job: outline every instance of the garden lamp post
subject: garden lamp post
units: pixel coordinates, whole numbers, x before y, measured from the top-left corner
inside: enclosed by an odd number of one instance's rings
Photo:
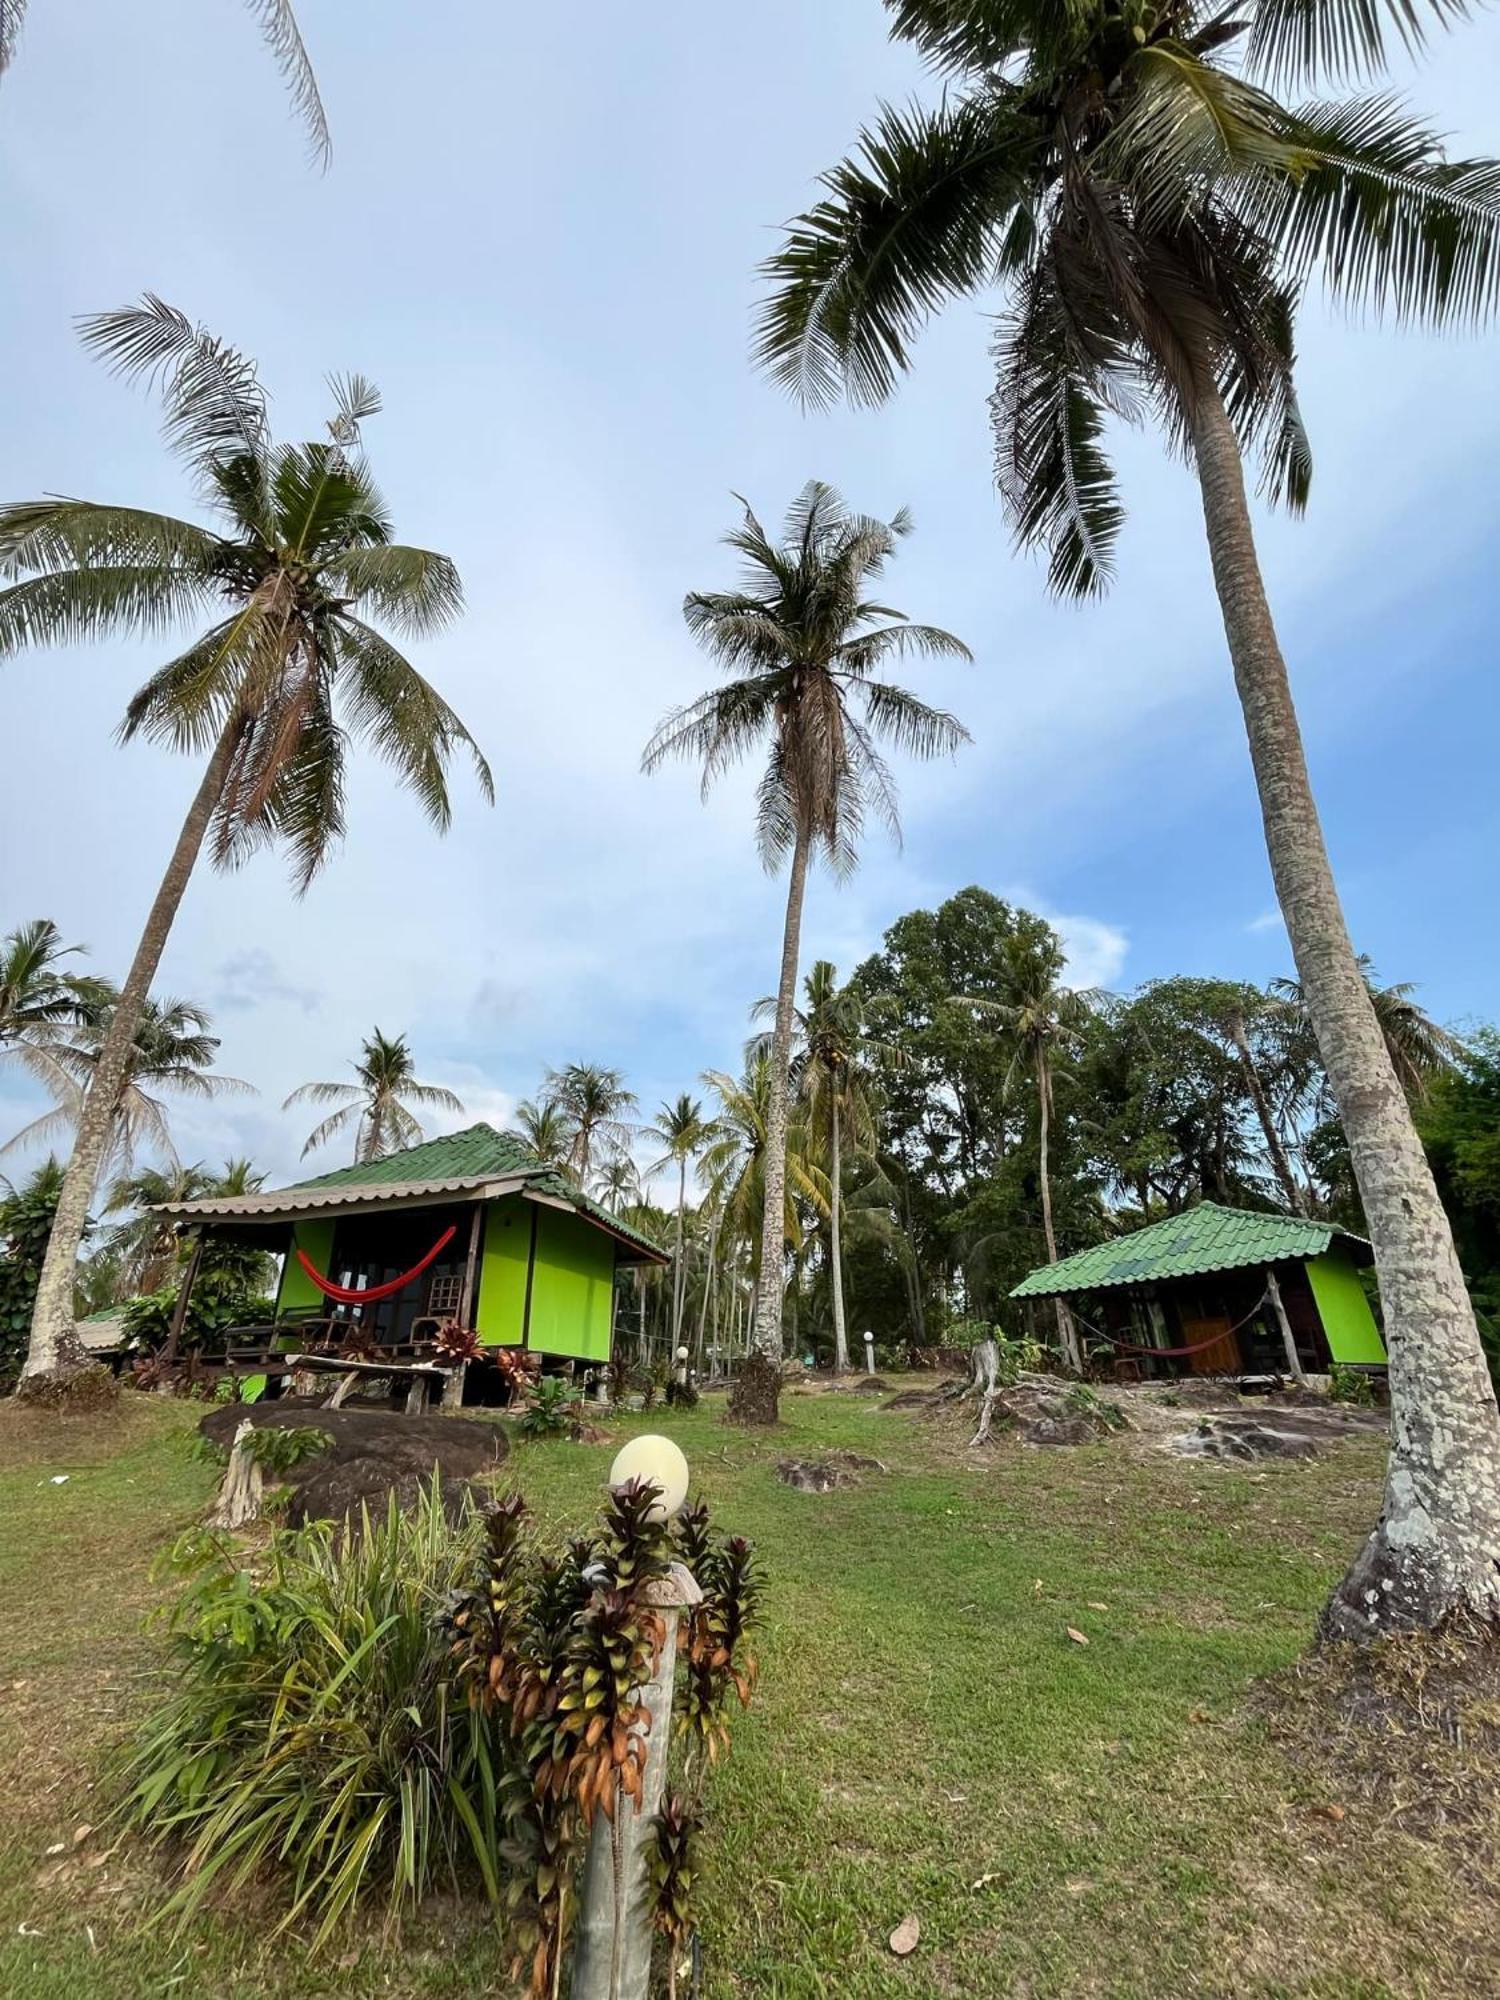
[[[643,1600],[661,1616],[664,1638],[653,1675],[636,1693],[647,1714],[647,1750],[640,1803],[633,1811],[623,1797],[617,1800],[615,1824],[598,1813],[593,1823],[583,1877],[570,2000],[648,2000],[653,1939],[648,1868],[654,1824],[662,1804],[667,1772],[679,1618],[703,1599],[699,1585],[683,1564],[673,1561],[666,1574],[643,1585]],[[625,1444],[612,1465],[608,1484],[614,1489],[635,1481],[650,1482],[660,1493],[652,1514],[664,1520],[678,1513],[687,1496],[690,1469],[680,1448],[666,1436],[644,1435]],[[619,1872],[616,1876],[615,1839],[619,1847]]]
[[[863,1334],[866,1368],[867,1374],[873,1376],[875,1372],[875,1338],[873,1331],[867,1330]]]

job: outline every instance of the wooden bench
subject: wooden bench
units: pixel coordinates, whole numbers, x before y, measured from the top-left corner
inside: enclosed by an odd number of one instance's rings
[[[337,1409],[362,1378],[409,1379],[406,1407],[406,1414],[419,1415],[425,1410],[431,1388],[440,1384],[446,1402],[450,1388],[462,1383],[462,1369],[416,1358],[400,1359],[392,1349],[392,1359],[359,1360],[326,1352],[295,1353],[278,1357],[288,1373],[337,1373],[341,1379],[322,1407]]]

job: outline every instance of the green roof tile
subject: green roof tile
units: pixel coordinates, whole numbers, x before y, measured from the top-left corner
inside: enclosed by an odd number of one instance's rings
[[[346,1187],[352,1189],[422,1181],[444,1181],[477,1177],[506,1178],[523,1175],[532,1189],[569,1201],[594,1221],[662,1258],[660,1247],[579,1190],[576,1184],[559,1170],[541,1163],[521,1139],[482,1123],[367,1162],[342,1168],[293,1184],[294,1189]]]
[[[1367,1262],[1369,1244],[1332,1224],[1277,1214],[1236,1210],[1205,1201],[1193,1209],[1080,1252],[1054,1265],[1038,1267],[1010,1292],[1013,1299],[1095,1291],[1116,1286],[1188,1277],[1202,1273],[1319,1256],[1337,1239],[1349,1245]]]

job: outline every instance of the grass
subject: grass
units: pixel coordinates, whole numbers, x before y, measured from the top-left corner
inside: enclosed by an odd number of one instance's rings
[[[1200,1995],[1425,2000],[1500,1989],[1493,1907],[1494,1772],[1472,1758],[1438,1791],[1428,1744],[1422,1784],[1446,1809],[1415,1815],[1349,1751],[1325,1755],[1305,1672],[1282,1701],[1255,1688],[1303,1652],[1318,1605],[1378,1506],[1381,1444],[1368,1437],[1268,1470],[1169,1460],[1124,1439],[1072,1450],[966,1452],[963,1429],[856,1397],[792,1394],[772,1440],[726,1429],[712,1405],[623,1422],[676,1435],[721,1523],[756,1538],[769,1585],[758,1697],[714,1786],[702,1907],[709,2000],[957,1996]],[[114,1416],[63,1427],[0,1410],[0,1601],[20,1608],[0,1629],[0,1990],[12,2000],[131,2000],[208,1991],[227,2000],[505,1993],[495,1935],[460,1911],[440,1909],[397,1943],[370,1929],[313,1961],[283,1940],[269,1951],[250,1911],[217,1913],[178,1937],[139,1930],[154,1891],[146,1863],[73,1829],[104,1817],[96,1782],[107,1749],[150,1696],[154,1641],[141,1633],[151,1553],[204,1504],[215,1473],[191,1456],[192,1409],[139,1397]],[[614,1447],[544,1442],[519,1446],[505,1474],[557,1528],[587,1520]],[[774,1459],[836,1445],[879,1456],[889,1471],[823,1497],[788,1490],[774,1478]],[[918,1951],[898,1962],[885,1940],[908,1911],[922,1924]]]

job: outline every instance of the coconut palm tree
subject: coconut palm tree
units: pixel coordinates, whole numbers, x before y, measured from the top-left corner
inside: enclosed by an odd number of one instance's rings
[[[557,1168],[566,1167],[572,1136],[566,1115],[558,1104],[544,1098],[541,1102],[523,1099],[516,1107],[516,1123],[509,1135],[519,1140],[545,1165]]]
[[[361,738],[387,763],[441,832],[451,819],[446,770],[456,748],[470,750],[486,797],[490,774],[458,717],[365,612],[416,638],[442,628],[462,608],[459,576],[446,557],[391,542],[390,522],[359,448],[359,425],[380,407],[376,391],[357,377],[333,384],[336,409],[326,441],[278,446],[270,441],[266,402],[252,361],[150,296],[140,306],[86,320],[83,340],[126,378],[147,378],[162,394],[168,447],[185,462],[218,519],[214,527],[135,508],[58,498],[0,506],[0,577],[21,578],[0,591],[0,656],[30,646],[127,635],[158,635],[212,610],[213,622],[145,683],[129,703],[122,730],[208,757],[125,981],[87,1095],[37,1297],[28,1377],[80,1366],[70,1310],[72,1267],[144,1004],[188,881],[206,838],[217,865],[233,865],[259,844],[286,843],[299,891],[307,886],[344,830],[343,794],[347,739]]]
[[[1054,1086],[1059,1062],[1080,1045],[1092,1013],[1094,996],[1064,984],[1065,955],[1057,937],[1018,936],[1005,941],[1002,981],[1007,997],[1000,1001],[974,996],[954,996],[964,1005],[996,1022],[1012,1051],[1008,1076],[1029,1070],[1034,1085],[1038,1114],[1038,1180],[1047,1263],[1058,1262],[1049,1148],[1055,1112]],[[1061,1351],[1069,1365],[1081,1372],[1082,1356],[1075,1324],[1062,1297],[1053,1299]]]
[[[894,788],[877,739],[922,758],[955,751],[968,734],[956,720],[881,676],[891,660],[911,655],[969,659],[968,649],[948,631],[914,623],[866,594],[912,526],[904,510],[887,523],[851,513],[831,488],[815,480],[792,503],[780,539],[773,541],[749,507],[725,540],[745,561],[740,590],[689,594],[683,610],[690,630],[731,679],[663,720],[643,755],[647,772],[676,757],[700,763],[704,790],[762,741],[769,749],[758,793],[757,828],[762,859],[770,870],[790,862],[770,1066],[764,1211],[759,1252],[756,1343],[763,1365],[746,1371],[737,1387],[736,1413],[748,1421],[774,1418],[781,1367],[787,1098],[803,902],[809,862],[819,852],[840,875],[853,867],[867,810],[899,830]]]
[[[689,1165],[713,1136],[713,1124],[700,1101],[684,1091],[674,1103],[661,1103],[656,1119],[646,1127],[646,1135],[664,1147],[663,1157],[646,1170],[649,1177],[674,1165],[679,1169],[674,1238],[674,1272],[672,1318],[672,1344],[674,1352],[681,1342],[685,1298],[684,1267],[684,1224],[686,1205],[686,1182]]]
[[[282,1104],[285,1111],[302,1102],[339,1107],[315,1127],[302,1149],[303,1157],[352,1128],[355,1136],[354,1161],[360,1165],[421,1143],[425,1133],[410,1104],[461,1114],[465,1108],[455,1093],[443,1087],[421,1083],[415,1078],[413,1057],[405,1036],[387,1037],[377,1026],[361,1047],[353,1082],[312,1082],[295,1089]]]
[[[209,1032],[212,1019],[204,1008],[181,999],[146,1000],[138,1017],[100,1161],[100,1170],[129,1174],[140,1151],[149,1149],[174,1169],[178,1163],[162,1092],[208,1101],[230,1094],[254,1094],[251,1083],[214,1071],[220,1040]],[[97,981],[110,997],[98,999],[89,1019],[70,1042],[57,1044],[50,1052],[56,1075],[49,1085],[58,1101],[52,1109],[24,1128],[0,1152],[80,1128],[97,1087],[97,1076],[113,1031],[119,998]]]
[[[620,1151],[609,1155],[598,1164],[592,1176],[592,1193],[599,1202],[617,1216],[642,1206],[641,1175],[629,1152]]]
[[[256,1192],[264,1185],[265,1175],[255,1169],[247,1158],[227,1160],[221,1172],[215,1174],[201,1163],[143,1168],[118,1177],[111,1186],[104,1207],[105,1214],[123,1217],[106,1232],[91,1261],[104,1257],[117,1281],[121,1298],[156,1290],[165,1283],[176,1267],[180,1247],[175,1221],[154,1212],[163,1205]]]
[[[61,1080],[54,1049],[95,1017],[100,999],[109,990],[101,982],[61,971],[62,961],[81,953],[85,947],[64,944],[58,926],[46,918],[18,925],[0,941],[0,1063],[17,1062],[46,1085],[56,1085]]]
[[[260,23],[262,36],[285,81],[296,112],[306,129],[311,155],[317,164],[326,166],[331,154],[331,139],[315,76],[289,0],[244,0]],[[0,0],[0,76],[9,67],[16,50],[27,11],[27,0]]]
[[[1455,12],[1441,0],[1387,12],[1350,0],[1247,0],[1227,12],[1202,0],[1161,0],[1134,14],[1098,3],[1060,9],[1031,0],[890,0],[894,28],[952,80],[937,106],[884,111],[772,259],[759,351],[781,379],[813,401],[843,389],[864,402],[884,399],[908,366],[918,329],[946,299],[999,289],[1005,298],[992,407],[1000,488],[1021,540],[1046,544],[1056,589],[1088,594],[1106,583],[1123,514],[1102,438],[1107,415],[1154,415],[1197,472],[1214,578],[1251,751],[1276,892],[1365,1203],[1382,1287],[1395,1419],[1384,1516],[1326,1613],[1327,1629],[1355,1635],[1435,1622],[1460,1609],[1500,1614],[1500,1422],[1452,1235],[1347,931],[1309,779],[1291,688],[1259,567],[1245,485],[1245,452],[1258,453],[1268,494],[1300,508],[1308,492],[1311,459],[1294,389],[1294,316],[1302,286],[1317,276],[1339,303],[1442,325],[1490,317],[1500,294],[1500,162],[1448,160],[1433,133],[1386,95],[1295,105],[1273,92],[1380,70],[1392,31],[1405,46]]]
[[[1391,1064],[1411,1103],[1425,1102],[1435,1081],[1456,1071],[1467,1052],[1464,1042],[1430,1018],[1414,999],[1415,985],[1409,981],[1381,987],[1369,955],[1360,954],[1358,961]],[[1285,978],[1272,981],[1272,990],[1297,1024],[1309,1035],[1314,1032],[1301,981]]]
[[[707,1202],[718,1212],[722,1237],[758,1252],[764,1218],[772,1087],[770,1050],[753,1047],[741,1078],[710,1070],[702,1078],[718,1099],[712,1135],[704,1149],[699,1169],[707,1187]],[[802,1247],[802,1209],[825,1214],[829,1203],[827,1181],[810,1156],[805,1108],[801,1105],[785,1126],[781,1238],[794,1253]]]
[[[567,1122],[570,1135],[566,1167],[582,1187],[589,1182],[596,1146],[602,1145],[618,1153],[627,1146],[632,1132],[628,1116],[636,1107],[636,1097],[625,1085],[622,1072],[606,1066],[574,1063],[546,1074],[544,1102],[559,1110]]]
[[[869,1033],[865,995],[852,981],[840,987],[833,963],[818,959],[805,977],[803,1006],[795,1010],[792,1076],[807,1104],[814,1133],[825,1142],[828,1183],[828,1254],[834,1339],[834,1371],[841,1374],[849,1370],[842,1250],[844,1144],[849,1139],[860,1150],[874,1145],[874,1066],[903,1067],[903,1052]],[[762,1000],[753,1011],[763,1019],[774,1013],[774,1000]]]

